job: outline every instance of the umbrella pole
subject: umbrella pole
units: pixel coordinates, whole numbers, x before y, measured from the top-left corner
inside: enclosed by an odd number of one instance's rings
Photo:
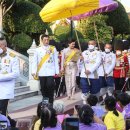
[[[71,34],[70,35],[72,40],[73,36],[73,20],[71,20]]]
[[[60,80],[60,82],[57,93],[56,94],[56,99],[58,97],[59,91],[61,87],[61,84],[63,80],[63,75]]]
[[[101,49],[98,36],[97,28],[94,20],[94,28],[95,32],[98,45],[100,52],[101,50]],[[105,74],[105,69],[103,61],[103,59],[101,59],[101,61],[103,68],[105,80],[106,80],[106,75],[105,77],[106,72]]]
[[[77,32],[75,28],[75,26],[74,26],[74,30],[76,35],[77,40],[80,51],[82,53],[81,45],[80,44]],[[86,73],[88,83],[90,87],[91,84],[87,74]],[[83,64],[86,72],[86,68],[84,60],[83,59]],[[74,25],[74,22],[73,24]]]

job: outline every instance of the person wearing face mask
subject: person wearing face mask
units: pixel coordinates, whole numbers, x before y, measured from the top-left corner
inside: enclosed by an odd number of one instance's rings
[[[67,97],[68,101],[70,99],[73,99],[71,100],[75,99],[74,96],[76,85],[76,76],[78,72],[78,63],[80,56],[80,52],[75,46],[75,41],[76,40],[72,39],[69,42],[69,47],[64,49],[62,52],[61,68],[61,71],[64,72],[65,76],[66,89],[67,93]]]
[[[115,91],[122,91],[120,90],[125,91],[125,89],[122,90],[122,88],[124,88],[125,81],[126,75],[128,71],[129,67],[128,63],[128,59],[127,55],[123,55],[121,50],[116,50],[116,63],[113,74],[114,78],[115,86]]]
[[[58,53],[55,47],[51,45],[49,45],[49,36],[47,35],[41,35],[41,43],[40,47],[37,48],[34,55],[32,66],[32,77],[33,75],[34,79],[38,80],[39,79],[40,81],[41,91],[43,98],[49,98],[49,103],[53,104],[54,96],[54,91],[55,85],[54,78],[55,74],[59,75],[59,68],[58,57]]]
[[[19,75],[20,74],[19,67],[19,63],[17,57],[12,53],[8,52],[7,47],[7,43],[5,39],[4,38],[0,38],[0,109],[2,114],[5,115],[6,115],[7,108],[9,99],[10,99],[14,98],[14,94],[15,80]]]
[[[80,83],[82,91],[82,93],[81,98],[83,99],[83,103],[85,104],[87,96],[89,95],[89,93],[93,94],[97,96],[99,96],[100,89],[100,85],[99,78],[97,71],[99,66],[101,63],[101,55],[99,51],[95,50],[96,45],[96,41],[92,40],[88,42],[88,50],[85,50],[82,54],[83,59],[81,62],[82,65],[81,72],[80,78],[81,77]],[[90,83],[89,85],[88,78],[90,82]]]
[[[106,43],[104,49],[106,50],[103,52],[101,52],[102,58],[102,63],[101,63],[99,68],[98,71],[99,78],[101,87],[100,94],[100,101],[102,101],[106,98],[106,94],[107,95],[111,96],[113,94],[114,88],[114,83],[113,74],[113,70],[115,66],[116,60],[116,56],[112,51],[111,53],[112,47],[112,45],[108,43]]]

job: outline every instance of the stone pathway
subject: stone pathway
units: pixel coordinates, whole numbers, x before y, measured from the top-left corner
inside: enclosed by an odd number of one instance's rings
[[[29,98],[21,100],[11,103],[10,103],[8,108],[9,114],[12,117],[10,118],[16,119],[28,117],[33,117],[31,116],[36,115],[36,113],[37,105],[40,101],[41,103],[42,97],[41,95],[37,96],[36,96]],[[79,92],[75,94],[75,100],[67,100],[67,97],[59,98],[61,99],[55,99],[57,100],[61,100],[65,103],[66,109],[65,109],[66,111],[72,108],[77,104],[81,104],[82,103],[81,96],[81,92]]]

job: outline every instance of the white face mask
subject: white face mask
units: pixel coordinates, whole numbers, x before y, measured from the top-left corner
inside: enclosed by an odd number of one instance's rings
[[[3,49],[0,48],[0,54],[2,54],[3,53]]]
[[[110,52],[110,49],[106,48],[105,47],[105,52],[108,53]]]
[[[88,45],[88,47],[91,51],[92,50],[96,47],[93,45]]]
[[[116,53],[117,55],[121,55],[121,51],[117,51]]]

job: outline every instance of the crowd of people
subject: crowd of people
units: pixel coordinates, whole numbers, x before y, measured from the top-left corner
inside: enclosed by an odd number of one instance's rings
[[[54,94],[56,91],[56,96],[60,96],[61,88],[63,91],[63,85],[61,85],[61,81],[65,80],[67,100],[75,100],[76,81],[76,77],[80,77],[79,85],[82,93],[81,97],[83,101],[83,105],[76,107],[77,115],[79,122],[79,129],[89,129],[125,130],[127,120],[126,116],[130,112],[129,103],[130,99],[128,94],[125,93],[127,87],[127,83],[129,78],[127,75],[129,70],[130,58],[130,50],[123,50],[120,48],[113,50],[111,42],[104,45],[104,51],[98,49],[97,44],[95,40],[90,40],[88,43],[88,48],[82,52],[76,46],[76,41],[72,38],[68,43],[68,47],[63,49],[61,52],[57,52],[55,47],[49,44],[49,35],[41,35],[41,46],[35,51],[32,69],[33,72],[32,75],[35,79],[35,76],[39,78],[41,86],[41,91],[43,99],[47,97],[49,101],[47,101],[51,104],[49,107],[45,107],[42,112],[43,116],[37,123],[41,125],[35,129],[35,125],[33,130],[42,130],[43,128],[46,130],[52,130],[56,130],[63,129],[61,121],[58,121],[58,116],[52,123],[51,116],[56,117],[56,110],[54,106],[55,102],[53,104],[54,98]],[[100,106],[96,104],[102,103],[101,105],[105,105],[105,110]],[[50,120],[50,124],[47,124],[46,119]],[[62,115],[62,122],[64,116]]]
[[[72,38],[68,43],[68,47],[63,49],[62,51],[58,52],[55,46],[49,44],[49,35],[41,35],[40,40],[41,42],[39,47],[35,51],[33,60],[32,65],[32,75],[34,79],[40,81],[40,88],[44,103],[42,102],[38,105],[37,116],[37,121],[32,125],[32,129],[37,130],[68,130],[64,126],[66,119],[75,117],[78,121],[78,130],[89,130],[93,129],[106,130],[127,130],[129,126],[130,110],[130,96],[126,92],[129,78],[130,50],[123,50],[120,48],[113,50],[111,42],[104,45],[104,50],[99,50],[97,44],[95,40],[90,40],[88,43],[88,48],[82,52],[76,46],[76,41]],[[19,75],[19,63],[17,58],[14,54],[7,52],[7,43],[5,39],[0,39],[0,85],[1,89],[0,102],[0,112],[1,110],[0,119],[7,121],[8,127],[12,126],[11,119],[7,118],[7,111],[8,101],[14,97],[14,92],[15,80]],[[64,115],[64,103],[54,100],[54,97],[58,97],[62,93],[67,95],[67,100],[75,100],[75,93],[77,84],[76,80],[78,76],[79,84],[82,93],[81,97],[83,101],[83,105],[76,105],[74,114],[72,116],[68,113]],[[101,106],[98,104],[105,105],[105,109]]]
[[[81,98],[82,96],[83,101],[86,100],[86,99],[89,94],[93,94],[97,96],[100,100],[101,101],[103,101],[107,95],[111,96],[114,92],[119,91],[123,91],[123,93],[126,89],[126,83],[128,80],[127,75],[129,68],[130,51],[128,50],[124,50],[124,51],[120,48],[114,50],[115,54],[113,51],[112,44],[107,42],[104,46],[104,51],[98,49],[96,41],[92,40],[91,39],[88,43],[88,49],[83,51],[83,52],[77,48],[76,47],[76,42],[73,38],[69,41],[68,42],[68,47],[58,52],[54,46],[50,45],[49,44],[49,36],[47,35],[41,35],[41,42],[40,47],[37,48],[34,57],[32,65],[32,76],[35,78],[39,78],[40,82],[42,96],[44,97],[48,97],[49,98],[49,102],[53,104],[54,98],[54,94],[59,97],[61,92],[65,93],[66,90],[67,98],[69,100],[74,100],[75,90],[77,85],[76,82],[76,77],[80,77],[79,83],[82,93]]]
[[[70,130],[68,129],[75,130],[129,130],[130,128],[130,122],[129,117],[130,119],[130,96],[126,93],[122,92],[115,97],[113,96],[107,96],[104,101],[105,102],[104,107],[99,105],[97,96],[95,95],[90,94],[87,98],[86,100],[86,104],[78,104],[74,106],[74,111],[70,113],[71,112],[67,113],[65,111],[65,103],[61,100],[55,100],[53,104],[49,103],[43,104],[43,102],[40,102],[37,107],[37,115],[30,126],[29,130]],[[3,116],[5,115],[0,114],[0,120],[3,120],[8,122],[8,127],[10,128],[10,122],[7,117]],[[70,122],[65,123],[66,119],[70,119]],[[16,128],[12,128],[14,129],[9,129],[9,130],[20,130]],[[77,119],[76,122],[75,121],[74,123],[75,119]],[[8,130],[7,128],[3,130]],[[64,126],[68,126],[69,127],[64,127]]]
[[[94,95],[89,95],[86,101],[86,104],[75,105],[73,114],[65,113],[65,105],[63,101],[59,100],[55,100],[52,107],[52,104],[41,105],[43,104],[41,103],[40,102],[37,109],[38,113],[38,115],[37,113],[38,119],[32,125],[31,129],[34,130],[67,130],[66,127],[64,129],[64,125],[69,125],[64,121],[68,118],[72,120],[73,121],[69,124],[71,128],[71,130],[129,130],[130,128],[129,124],[130,112],[130,97],[127,93],[123,93],[123,92],[119,94],[118,95],[116,98],[112,96],[107,96],[104,101],[105,103],[105,108],[98,105],[97,103],[98,101],[96,96]],[[73,119],[74,119],[77,118],[78,120],[78,125],[76,126]]]

